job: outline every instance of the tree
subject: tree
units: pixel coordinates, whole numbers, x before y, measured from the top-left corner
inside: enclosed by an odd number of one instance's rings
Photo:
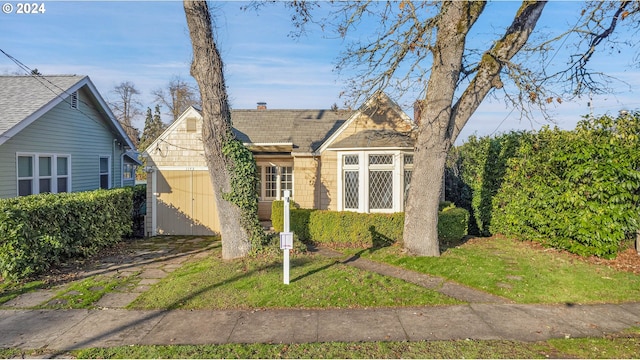
[[[141,104],[137,99],[137,98],[140,93],[132,82],[126,81],[114,87],[114,89],[110,92],[116,94],[117,98],[109,103],[116,117],[135,146],[138,147],[139,130],[133,126],[133,122],[138,116],[142,115]]]
[[[161,121],[160,106],[156,104],[155,112],[152,116],[151,108],[147,108],[144,127],[142,135],[140,139],[139,148],[144,149],[150,145],[166,128],[165,124]]]
[[[592,90],[597,91],[602,89],[587,64],[594,50],[611,35],[621,21],[639,13],[640,2],[588,2],[576,27],[552,39],[561,43],[572,36],[579,36],[576,53],[565,68],[552,72],[544,67],[547,61],[539,62],[528,60],[524,55],[536,54],[545,60],[554,55],[550,40],[535,46],[525,47],[546,5],[544,1],[523,1],[503,35],[488,43],[485,50],[470,47],[474,39],[468,36],[487,6],[485,2],[448,1],[440,2],[414,2],[403,0],[385,2],[336,2],[337,10],[321,21],[312,21],[310,8],[317,5],[304,2],[294,2],[296,28],[311,22],[316,22],[326,29],[334,18],[339,20],[334,29],[344,38],[361,23],[368,21],[377,25],[371,37],[359,32],[358,39],[349,46],[338,63],[338,69],[362,69],[349,83],[347,92],[354,102],[379,90],[393,89],[397,95],[416,90],[420,94],[415,105],[419,112],[417,134],[414,152],[414,167],[405,211],[404,246],[412,254],[437,257],[440,253],[437,232],[438,206],[447,154],[470,118],[487,96],[497,90],[502,90],[508,103],[528,114],[533,107],[545,111],[547,104],[562,100],[550,85],[557,81],[573,84],[569,89],[570,97]],[[627,23],[637,27],[637,23],[627,19]],[[508,88],[502,83],[510,79]]]
[[[198,96],[198,90],[182,79],[178,76],[174,76],[167,86],[167,90],[159,88],[151,92],[155,98],[155,102],[167,107],[170,113],[173,117],[172,121],[175,121],[185,110],[191,106],[200,106],[200,100]]]
[[[231,115],[223,72],[223,62],[213,37],[211,16],[206,1],[198,1],[184,0],[184,7],[193,49],[193,60],[190,73],[197,80],[202,101],[202,111],[203,123],[202,138],[206,160],[212,182],[222,236],[222,259],[231,259],[246,256],[252,248],[261,245],[264,232],[257,219],[257,197],[255,193],[255,178],[256,168],[255,161],[251,153],[232,133]]]

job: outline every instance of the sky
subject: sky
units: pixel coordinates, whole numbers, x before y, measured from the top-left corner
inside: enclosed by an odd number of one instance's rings
[[[1,0],[0,25],[0,49],[31,69],[36,69],[44,75],[57,74],[88,75],[106,100],[115,100],[114,87],[125,81],[131,81],[141,93],[140,99],[143,109],[154,106],[151,91],[165,87],[175,77],[193,82],[189,73],[192,51],[182,1],[36,1],[38,13],[18,14],[19,6],[25,11],[24,3]],[[258,11],[240,9],[245,3],[236,1],[210,2],[215,18],[216,38],[225,66],[225,74],[231,106],[235,109],[254,109],[257,102],[266,102],[269,109],[328,109],[334,104],[342,105],[345,101],[338,95],[344,90],[349,73],[338,74],[334,70],[339,55],[349,41],[361,36],[370,36],[371,25],[364,24],[346,40],[331,36],[311,27],[306,35],[297,39],[289,36],[294,29],[291,23],[291,12],[279,3],[265,6]],[[613,93],[556,104],[551,113],[556,125],[571,130],[583,115],[617,114],[621,110],[640,109],[640,68],[637,63],[639,49],[627,49],[620,54],[600,53],[593,59],[593,67],[625,80],[627,84],[613,83]],[[470,120],[459,138],[459,144],[470,135],[484,136],[514,130],[536,130],[547,123],[541,119],[532,122],[524,120],[501,99],[487,99]],[[552,1],[545,9],[538,26],[541,31],[552,31],[573,21],[581,3],[574,1]],[[499,14],[487,18],[480,24],[477,39],[493,39],[490,35],[504,31],[501,21],[508,21],[518,6],[516,2],[500,1],[489,4]],[[0,53],[0,75],[20,72],[20,68],[9,58]],[[413,118],[412,102],[418,94],[409,94],[395,101]],[[140,118],[133,124],[142,130],[144,119]],[[170,120],[167,114],[162,120]]]

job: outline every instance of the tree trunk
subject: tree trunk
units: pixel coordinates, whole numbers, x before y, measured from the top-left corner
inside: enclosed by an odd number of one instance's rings
[[[500,72],[505,63],[513,57],[524,45],[534,28],[546,3],[533,1],[523,3],[505,34],[481,59],[476,76],[454,104],[454,100],[462,67],[462,57],[464,53],[466,36],[484,8],[484,2],[472,2],[455,1],[443,3],[437,27],[437,37],[433,53],[433,61],[425,98],[422,102],[417,139],[414,151],[414,167],[405,212],[405,222],[403,238],[405,249],[416,255],[427,256],[440,256],[437,229],[439,196],[442,190],[442,180],[447,154],[462,129],[483,100],[492,89],[501,87]]]
[[[403,233],[404,248],[412,254],[423,256],[440,256],[437,226],[438,218],[438,209],[446,159],[446,150],[434,151],[435,147],[430,147],[430,151],[418,151],[414,153],[414,167],[405,212],[404,235]]]
[[[191,74],[196,80],[199,85],[202,103],[203,128],[202,134],[205,156],[213,187],[222,237],[222,259],[231,259],[246,256],[251,249],[250,234],[242,226],[242,214],[239,207],[223,199],[223,194],[231,192],[231,176],[229,168],[234,166],[229,158],[224,155],[222,151],[224,145],[233,138],[231,130],[231,118],[223,72],[223,65],[220,55],[213,38],[211,19],[206,1],[198,1],[184,0],[184,7],[193,47],[193,60],[191,68]]]

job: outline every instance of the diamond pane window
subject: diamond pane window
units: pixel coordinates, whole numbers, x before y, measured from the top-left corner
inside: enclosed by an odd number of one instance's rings
[[[404,164],[405,166],[409,165],[413,165],[413,155],[405,154],[404,157]]]
[[[393,209],[393,171],[369,171],[369,205],[370,209]]]
[[[344,158],[344,165],[358,165],[359,163],[359,156],[357,155],[345,155]]]
[[[344,171],[344,208],[349,209],[359,209],[359,171]]]
[[[393,156],[391,155],[369,155],[369,165],[392,165],[393,163]]]

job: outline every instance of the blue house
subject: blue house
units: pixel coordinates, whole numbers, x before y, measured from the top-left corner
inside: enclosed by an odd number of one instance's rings
[[[71,192],[127,186],[135,184],[135,167],[140,164],[133,144],[88,76],[39,76],[0,76],[0,199],[48,192],[52,193]]]

